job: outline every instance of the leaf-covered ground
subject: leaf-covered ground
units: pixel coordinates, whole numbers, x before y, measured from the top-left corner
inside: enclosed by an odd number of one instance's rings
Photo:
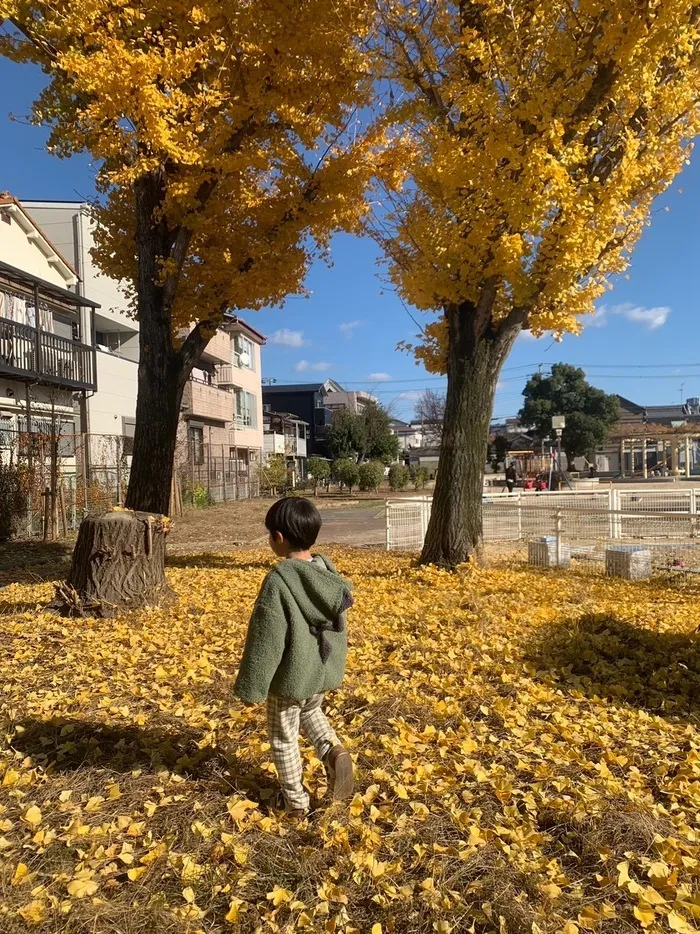
[[[49,584],[13,584],[1,591],[0,670],[4,692],[0,705],[0,931],[110,934],[252,931],[459,932],[693,931],[700,923],[700,646],[696,592],[676,584],[633,584],[517,568],[471,569],[458,576],[412,567],[408,558],[373,552],[337,552],[334,556],[357,588],[350,624],[352,649],[346,685],[328,701],[329,715],[357,758],[358,794],[349,806],[327,805],[323,767],[305,746],[307,783],[320,805],[309,821],[293,826],[267,809],[275,785],[260,708],[244,709],[230,695],[251,602],[270,562],[266,553],[178,558],[168,574],[180,600],[173,607],[109,621],[60,619],[42,610],[53,592]]]

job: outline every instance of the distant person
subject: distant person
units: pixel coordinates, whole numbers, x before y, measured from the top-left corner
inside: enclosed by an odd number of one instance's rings
[[[505,470],[505,477],[508,494],[513,493],[517,479],[517,473],[513,462],[511,462]]]
[[[594,479],[597,475],[597,469],[595,465],[594,464],[590,464],[589,469],[589,477]]]
[[[353,768],[350,754],[340,743],[322,710],[324,694],[340,687],[344,677],[347,648],[346,611],[352,606],[351,585],[338,574],[328,558],[310,553],[321,529],[321,515],[307,498],[290,497],[276,501],[268,512],[265,521],[271,549],[283,561],[270,571],[263,582],[249,623],[244,652],[234,689],[237,696],[248,706],[267,702],[268,735],[281,789],[278,804],[291,818],[302,818],[308,813],[310,798],[304,786],[299,737],[300,729],[314,745],[318,757],[325,766],[333,799],[349,798],[353,790]]]

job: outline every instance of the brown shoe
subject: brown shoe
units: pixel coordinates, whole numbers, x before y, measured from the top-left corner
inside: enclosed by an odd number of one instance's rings
[[[308,810],[301,808],[288,808],[282,793],[279,791],[275,799],[274,808],[281,813],[283,817],[295,820],[301,820],[307,817],[309,813]]]
[[[335,745],[326,756],[325,764],[328,776],[330,789],[334,800],[344,800],[352,795],[354,786],[352,759],[348,751],[340,745]]]

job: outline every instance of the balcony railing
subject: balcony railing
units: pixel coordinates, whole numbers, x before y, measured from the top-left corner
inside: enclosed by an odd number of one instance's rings
[[[67,388],[82,389],[96,389],[95,348],[36,328],[0,317],[0,375],[34,379]]]

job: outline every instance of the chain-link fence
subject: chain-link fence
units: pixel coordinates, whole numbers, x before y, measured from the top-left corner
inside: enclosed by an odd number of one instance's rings
[[[76,434],[72,422],[61,423],[57,420],[46,425],[44,430],[30,432],[7,428],[0,429],[0,540],[15,537],[39,537],[54,539],[74,533],[85,516],[101,514],[125,502],[132,460],[133,438],[119,435]],[[171,498],[171,508],[180,510],[183,504],[201,507],[215,503],[258,496],[260,492],[260,464],[246,452],[236,452],[234,456],[222,446],[198,445],[185,441],[178,444]]]
[[[526,554],[529,543],[537,542],[549,545],[553,565],[563,553],[580,563],[595,568],[606,568],[612,554],[634,554],[643,550],[652,569],[700,574],[700,489],[633,491],[614,489],[601,491],[489,494],[484,497],[483,508],[484,543],[501,547],[512,553]],[[386,509],[387,549],[418,552],[422,547],[430,517],[431,500],[428,496],[388,501]]]

